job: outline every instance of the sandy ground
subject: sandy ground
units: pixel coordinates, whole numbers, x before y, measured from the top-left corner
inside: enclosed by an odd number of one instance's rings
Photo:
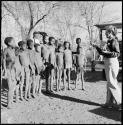
[[[1,123],[37,123],[44,124],[48,123],[53,124],[51,123],[58,124],[63,124],[67,123],[67,124],[71,123],[76,124],[121,124],[121,111],[118,111],[109,109],[105,109],[100,106],[100,104],[104,104],[105,103],[106,95],[106,81],[102,80],[101,77],[101,72],[96,72],[92,77],[92,75],[91,71],[90,74],[88,71],[88,75],[84,77],[86,81],[85,84],[85,91],[80,90],[80,85],[78,82],[78,86],[77,90],[73,90],[56,92],[53,94],[48,95],[44,92],[39,96],[35,99],[30,99],[29,102],[25,101],[24,101],[20,103],[14,103],[13,108],[14,109],[6,109],[6,107],[2,108],[1,113]],[[5,100],[4,104],[5,103],[7,98],[6,96],[6,92],[5,91],[3,95],[2,93],[2,100]],[[74,88],[74,84],[71,84],[71,88]],[[121,87],[121,82],[119,84]]]

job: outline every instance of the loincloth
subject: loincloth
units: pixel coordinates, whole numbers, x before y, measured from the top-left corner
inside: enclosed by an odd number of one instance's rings
[[[64,63],[64,68],[67,69],[68,69],[72,68],[72,64],[68,63],[66,63],[65,65]]]

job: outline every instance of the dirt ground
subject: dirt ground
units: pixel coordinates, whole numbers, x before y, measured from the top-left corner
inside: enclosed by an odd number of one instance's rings
[[[100,105],[105,103],[106,95],[106,82],[102,77],[102,72],[100,71],[93,72],[87,71],[85,74],[85,91],[81,90],[80,81],[78,84],[77,90],[73,90],[75,85],[71,83],[71,86],[72,90],[56,92],[52,94],[47,94],[43,91],[44,89],[43,87],[42,91],[42,95],[41,95],[34,99],[30,99],[28,102],[24,101],[20,103],[14,103],[13,108],[8,110],[6,107],[7,97],[7,93],[6,91],[2,92],[1,97],[2,104],[3,106],[1,110],[1,123],[31,123],[44,124],[48,123],[53,124],[51,123],[58,124],[63,124],[67,123],[67,124],[71,123],[76,124],[121,124],[121,111],[118,111],[110,109],[105,109],[100,106]],[[121,80],[119,83],[120,87],[121,85]]]

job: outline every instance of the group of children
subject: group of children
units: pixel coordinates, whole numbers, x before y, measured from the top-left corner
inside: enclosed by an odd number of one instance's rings
[[[84,86],[83,88],[84,82],[84,65],[86,61],[85,54],[84,50],[81,44],[81,39],[79,38],[76,39],[77,46],[77,50],[76,52],[72,52],[70,47],[70,43],[67,41],[64,42],[64,44],[58,44],[58,46],[55,46],[55,38],[53,37],[49,37],[46,33],[40,32],[34,32],[33,37],[33,41],[32,39],[28,39],[25,41],[20,41],[18,42],[18,46],[15,46],[15,42],[13,37],[9,37],[5,38],[4,42],[7,46],[8,47],[4,49],[3,56],[3,68],[4,72],[3,73],[6,79],[7,79],[8,87],[8,108],[11,108],[13,101],[14,92],[16,92],[16,101],[18,102],[20,96],[20,100],[28,100],[33,97],[34,99],[38,94],[42,94],[41,93],[43,78],[45,78],[46,92],[50,93],[54,91],[54,86],[56,83],[56,91],[60,91],[61,89],[61,84],[63,80],[63,86],[64,90],[70,90],[71,72],[72,68],[75,67],[74,69],[75,69],[77,77],[75,81],[75,87],[76,89],[77,82],[79,75],[81,76],[82,88],[82,90],[84,90]],[[75,59],[73,59],[73,55],[77,55]]]

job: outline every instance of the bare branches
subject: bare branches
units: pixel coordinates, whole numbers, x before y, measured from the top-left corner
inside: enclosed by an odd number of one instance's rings
[[[39,18],[33,26],[33,28],[41,21],[49,15],[53,8],[57,7],[57,4],[52,4],[52,6],[48,11],[47,13],[43,15],[40,19]]]
[[[2,3],[3,7],[9,12],[19,25],[22,26],[20,22],[19,23],[19,19],[15,14],[10,8],[8,3],[6,1],[6,5],[3,1]]]
[[[2,20],[7,16],[12,16],[10,14],[6,14],[2,16],[1,15],[1,20]]]

